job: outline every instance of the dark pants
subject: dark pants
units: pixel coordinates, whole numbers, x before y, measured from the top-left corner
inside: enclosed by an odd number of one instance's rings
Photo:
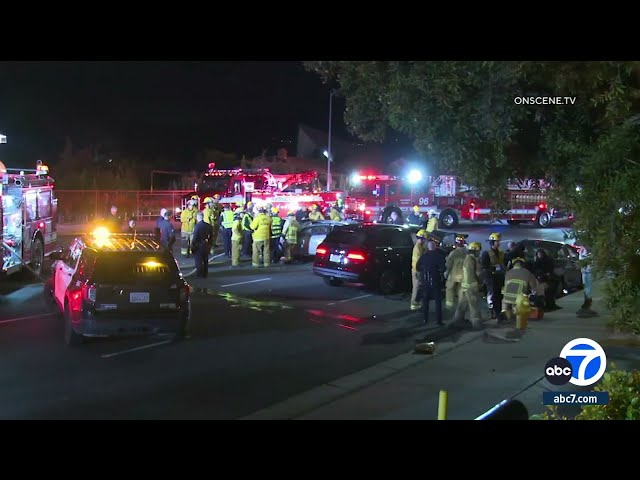
[[[281,249],[279,248],[279,244],[280,238],[278,235],[278,237],[270,239],[270,251],[271,259],[272,263],[278,263],[282,255]]]
[[[206,278],[208,275],[208,265],[209,249],[210,251],[209,245],[205,244],[199,245],[194,254],[195,263],[196,271],[196,276],[199,277]]]
[[[440,286],[433,287],[426,284],[422,290],[423,311],[424,315],[424,322],[428,324],[429,318],[429,312],[430,300],[434,300],[435,304],[436,321],[439,324],[443,323],[443,316],[442,301],[443,297],[442,292],[442,287]]]
[[[242,255],[249,256],[253,255],[252,254],[252,234],[250,230],[244,230],[243,232],[243,236]]]
[[[221,231],[222,238],[224,251],[225,255],[229,258],[231,258],[231,242],[232,230],[229,228],[222,228]]]
[[[502,289],[504,286],[504,280],[505,278],[503,274],[499,272],[493,272],[486,283],[487,291],[487,299],[490,308],[495,318],[499,318],[501,312],[502,298],[503,300]]]

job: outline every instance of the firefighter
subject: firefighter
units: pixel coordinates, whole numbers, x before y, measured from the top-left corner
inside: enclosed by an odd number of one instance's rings
[[[432,231],[437,230],[438,227],[437,212],[433,209],[432,208],[429,212],[429,217],[426,228],[426,232],[429,233],[434,232]]]
[[[443,325],[442,294],[444,283],[445,260],[443,255],[436,250],[436,244],[432,241],[426,242],[427,248],[418,261],[416,268],[419,273],[423,289],[423,303],[424,323],[428,325],[429,315],[429,308],[430,300],[434,300],[436,313],[437,325]]]
[[[271,217],[272,222],[271,229],[270,248],[270,252],[272,263],[278,263],[280,259],[280,253],[279,244],[281,237],[283,229],[283,220],[279,215],[279,211],[277,207],[272,207],[271,212]]]
[[[502,296],[501,292],[504,282],[505,253],[500,248],[500,241],[501,237],[500,233],[492,233],[489,237],[490,249],[482,253],[480,260],[482,268],[482,275],[487,291],[487,302],[491,312],[491,319],[497,318],[500,312]]]
[[[310,221],[319,221],[324,219],[323,215],[322,214],[318,209],[318,205],[314,204],[313,204],[311,208],[312,211],[309,213],[308,217]]]
[[[239,264],[242,245],[243,235],[242,223],[244,214],[244,210],[241,208],[237,208],[234,213],[234,219],[231,228],[231,249],[232,253],[231,260],[232,258],[231,265],[234,266],[238,266]]]
[[[213,194],[212,201],[213,221],[212,225],[213,233],[212,248],[216,248],[219,234],[220,226],[220,218],[222,215],[223,209],[220,203],[220,194]]]
[[[196,223],[196,215],[197,213],[195,200],[191,199],[188,203],[186,209],[182,211],[180,216],[181,226],[181,254],[188,258],[190,254],[194,228]]]
[[[329,214],[329,219],[333,221],[339,221],[343,220],[338,209],[337,205],[333,205],[335,206],[332,206],[330,211]]]
[[[295,217],[295,211],[289,211],[282,233],[285,239],[285,263],[291,263],[294,258],[293,252],[297,245],[299,224]]]
[[[525,268],[526,259],[518,257],[511,260],[512,268],[506,273],[501,308],[501,313],[498,319],[499,323],[512,319],[514,306],[518,304],[518,297],[523,294],[527,296],[532,293],[538,293],[540,286],[536,278],[530,271]]]
[[[197,222],[195,226],[192,240],[191,249],[195,259],[196,277],[205,278],[208,276],[208,259],[213,237],[213,229],[210,223],[204,221],[204,212],[197,212],[196,217]]]
[[[411,214],[406,217],[405,222],[408,226],[420,227],[422,230],[424,227],[424,221],[419,211],[419,206],[415,205]]]
[[[478,258],[481,250],[481,244],[478,242],[470,242],[468,249],[469,253],[465,258],[463,264],[463,272],[458,301],[458,305],[454,314],[453,323],[461,325],[464,321],[467,310],[469,310],[471,323],[474,329],[481,327],[480,302],[480,283],[479,276],[480,270]]]
[[[416,233],[417,241],[413,248],[412,257],[412,267],[411,271],[412,287],[412,291],[410,303],[410,310],[418,310],[421,306],[418,295],[420,288],[420,276],[417,270],[417,264],[425,250],[424,244],[426,239],[426,233],[424,230],[420,230]]]
[[[232,234],[231,229],[233,224],[234,218],[234,213],[231,209],[231,206],[228,204],[224,204],[224,209],[220,218],[221,231],[223,244],[224,254],[228,257],[226,258],[231,258],[231,238]]]
[[[242,219],[243,241],[242,256],[251,256],[252,237],[251,222],[253,221],[252,206],[252,202],[247,202],[246,206],[246,210]]]
[[[268,267],[270,264],[270,243],[272,219],[266,213],[265,206],[260,206],[258,209],[258,214],[253,220],[250,226],[253,232],[252,239],[252,267],[260,267],[260,256],[262,255],[264,267]]]
[[[463,264],[468,253],[466,249],[465,237],[461,235],[457,235],[455,239],[456,243],[456,247],[449,254],[446,261],[446,292],[445,307],[449,309],[453,309],[455,303],[459,296],[460,285],[462,281],[463,273]]]
[[[216,222],[215,219],[215,215],[213,206],[214,202],[212,197],[206,197],[203,201],[205,206],[202,211],[203,215],[203,221],[209,224],[212,228],[212,233],[214,230],[214,226]],[[214,248],[215,244],[214,242],[217,238],[217,232],[216,234],[216,238],[212,237],[212,241],[209,243],[213,246],[210,248]]]

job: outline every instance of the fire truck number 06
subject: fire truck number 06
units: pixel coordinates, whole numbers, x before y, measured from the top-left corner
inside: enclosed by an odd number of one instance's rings
[[[418,199],[418,204],[422,206],[425,206],[429,204],[429,198],[427,197],[422,197]]]

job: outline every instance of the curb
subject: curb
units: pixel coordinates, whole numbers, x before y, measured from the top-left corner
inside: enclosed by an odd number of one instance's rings
[[[461,346],[479,339],[484,335],[485,330],[468,332],[463,334],[463,338],[455,344],[437,347],[435,355],[419,355],[412,352],[405,353],[362,370],[345,376],[311,389],[248,415],[237,420],[291,420],[299,418],[323,406],[331,403],[358,391],[382,381],[413,366],[454,350]]]

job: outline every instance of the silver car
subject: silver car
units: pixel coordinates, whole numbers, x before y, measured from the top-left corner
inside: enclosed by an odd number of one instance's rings
[[[355,222],[343,221],[321,220],[319,221],[315,221],[303,222],[298,233],[298,256],[305,258],[315,256],[317,247],[336,226],[343,225],[347,225]]]

